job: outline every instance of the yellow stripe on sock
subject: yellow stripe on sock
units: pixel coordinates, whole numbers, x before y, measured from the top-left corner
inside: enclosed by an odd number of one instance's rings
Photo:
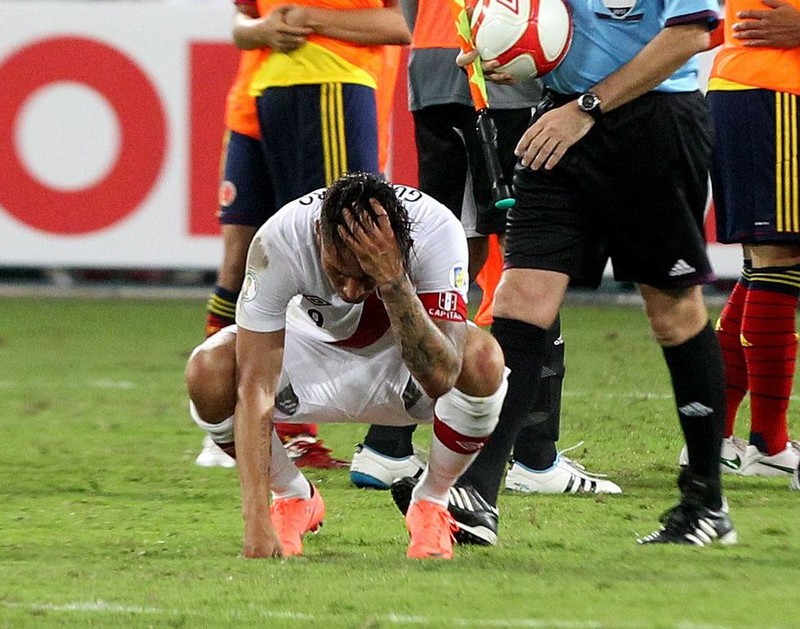
[[[209,298],[207,305],[207,311],[213,314],[224,317],[231,318],[235,317],[235,310],[236,306],[235,302],[231,302],[222,298],[215,294]]]
[[[751,276],[751,280],[764,283],[782,284],[788,286],[800,288],[800,273],[792,269],[771,272],[754,269]]]

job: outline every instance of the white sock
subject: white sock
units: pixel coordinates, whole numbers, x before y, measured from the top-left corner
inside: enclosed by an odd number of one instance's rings
[[[270,469],[270,481],[273,499],[297,498],[306,499],[311,498],[311,485],[296,466],[289,458],[277,433],[273,429],[272,438],[272,449]]]
[[[448,502],[448,491],[474,459],[493,430],[497,423],[507,388],[507,382],[505,377],[500,387],[494,394],[487,397],[469,396],[454,388],[436,401],[435,409],[434,430],[426,469],[412,493],[412,501],[426,500],[446,506]]]
[[[190,401],[190,415],[196,424],[210,435],[212,439],[215,443],[231,443],[234,441],[233,428],[233,416],[229,417],[217,424],[208,423],[200,417],[193,402]]]

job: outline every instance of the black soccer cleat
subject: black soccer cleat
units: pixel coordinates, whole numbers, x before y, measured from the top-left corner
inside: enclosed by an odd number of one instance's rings
[[[722,509],[716,510],[703,505],[713,495],[711,481],[704,480],[694,475],[688,468],[683,468],[679,474],[678,485],[682,495],[681,501],[662,515],[660,519],[663,528],[637,540],[639,544],[666,543],[705,546],[710,546],[715,540],[724,546],[737,544],[738,537],[727,511],[727,505],[724,499]],[[717,484],[717,496],[720,489]]]
[[[457,482],[449,491],[448,509],[459,529],[455,532],[455,541],[460,544],[487,545],[495,545],[497,540],[499,511],[484,500],[472,486]],[[405,515],[410,505],[412,492],[418,481],[418,478],[404,477],[393,482],[391,486],[391,495],[398,509]]]
[[[639,544],[662,543],[667,543],[703,546],[710,546],[715,540],[724,545],[731,545],[736,544],[738,540],[736,531],[728,514],[722,510],[713,510],[701,505],[694,504],[684,499],[680,503],[663,514],[660,519],[662,525],[661,529],[637,540]]]

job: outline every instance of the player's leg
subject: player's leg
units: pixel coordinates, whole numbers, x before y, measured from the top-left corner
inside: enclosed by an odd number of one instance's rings
[[[517,205],[509,211],[507,219],[506,266],[496,293],[492,331],[503,352],[505,363],[510,370],[507,393],[496,429],[475,461],[462,476],[459,484],[476,492],[483,502],[482,514],[493,514],[496,531],[497,499],[509,456],[521,429],[534,409],[542,368],[551,352],[547,337],[548,330],[554,323],[571,276],[591,285],[599,283],[606,260],[604,242],[598,239],[589,215],[578,203],[573,186],[567,184],[560,190],[550,185],[543,194],[538,185],[539,172],[524,171],[515,180]],[[483,543],[493,543],[492,539],[484,538]]]
[[[797,95],[759,89],[736,91],[710,91],[707,99],[713,113],[716,137],[711,174],[714,193],[718,238],[722,242],[742,242],[752,258],[752,269],[746,269],[750,282],[741,300],[740,364],[746,364],[746,376],[751,398],[751,419],[750,442],[736,451],[743,463],[739,474],[784,475],[797,465],[798,445],[789,441],[786,413],[794,375],[796,350],[795,321],[800,270],[800,224],[791,196],[783,194],[793,171],[792,160],[798,150],[797,126],[800,121],[800,113],[795,106]],[[743,120],[747,120],[749,141],[744,143],[735,131]]]
[[[464,475],[462,480],[476,489],[492,506],[496,506],[500,487],[511,451],[523,426],[535,409],[542,368],[551,353],[552,344],[548,342],[548,330],[554,323],[568,283],[568,276],[561,273],[531,269],[512,268],[505,270],[495,296],[495,312],[492,332],[502,349],[506,365],[511,371],[508,379],[509,388],[497,428],[476,462]]]
[[[717,539],[724,544],[736,543],[736,532],[730,520],[722,495],[719,461],[724,421],[724,373],[721,350],[704,305],[700,286],[668,291],[640,285],[653,332],[662,349],[670,375],[680,424],[687,447],[689,463],[680,473],[678,485],[682,495],[681,502],[667,513],[661,530],[641,539],[642,543],[688,543],[707,545]]]
[[[636,282],[645,302],[645,309],[655,338],[661,349],[670,377],[678,419],[687,449],[690,464],[679,473],[680,502],[663,516],[661,529],[640,539],[640,543],[668,543],[710,545],[714,540],[728,545],[737,539],[723,499],[719,461],[725,415],[725,373],[720,346],[703,301],[702,286],[715,279],[706,251],[703,228],[712,135],[710,116],[702,96],[688,93],[641,100],[628,116],[615,122],[636,130],[648,133],[650,143],[625,146],[625,161],[611,185],[619,189],[624,181],[632,184],[616,193],[615,207],[607,209],[615,218],[612,261],[617,279]],[[650,159],[656,149],[659,160]]]
[[[209,437],[229,456],[235,458],[234,417],[236,402],[235,326],[230,326],[205,340],[191,355],[187,364],[185,378],[190,400],[190,414],[197,425],[208,433]],[[319,493],[305,478],[289,457],[277,433],[273,431],[272,456],[270,466],[270,484],[272,492],[271,518],[282,545],[284,556],[302,554],[302,536],[307,532],[314,532],[321,526],[325,513],[325,506]]]
[[[537,393],[533,411],[515,441],[511,466],[505,478],[505,488],[524,493],[550,493],[554,494],[599,493],[618,494],[622,491],[618,485],[601,475],[589,472],[584,466],[568,457],[557,449],[560,430],[560,418],[562,387],[565,371],[565,343],[561,336],[560,317],[548,331],[547,342],[551,352],[541,371],[541,382]]]
[[[486,442],[496,425],[507,387],[502,353],[497,342],[486,332],[470,324],[465,350],[462,371],[453,389],[436,401],[432,437],[428,464],[412,493],[410,505],[406,514],[406,524],[411,536],[408,556],[414,558],[441,557],[452,558],[452,543],[456,525],[448,511],[449,493],[455,482],[474,459]]]
[[[748,391],[748,381],[747,370],[744,353],[741,343],[742,318],[752,273],[752,262],[746,254],[740,276],[727,299],[715,328],[722,348],[726,377],[726,417],[723,437],[731,437],[734,433],[735,423],[737,412],[741,403]]]
[[[217,446],[229,456],[235,458],[235,451],[233,433],[233,419],[236,403],[235,372],[235,326],[229,326],[208,338],[192,352],[186,366],[185,380],[190,400],[190,414],[199,427],[204,430]]]
[[[758,452],[748,447],[748,456],[741,470],[741,475],[780,476],[792,476],[800,461],[800,446],[790,441],[787,417],[795,370],[797,352],[796,315],[800,290],[800,245],[751,245],[753,266],[750,284],[745,301],[742,321],[741,342],[746,362],[750,394],[750,406],[751,422],[749,442]]]

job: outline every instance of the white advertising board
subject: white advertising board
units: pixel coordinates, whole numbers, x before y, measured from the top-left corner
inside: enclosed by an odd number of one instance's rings
[[[215,268],[221,254],[221,242],[214,229],[198,228],[190,206],[192,178],[200,160],[218,164],[223,121],[219,107],[206,120],[202,111],[192,112],[191,99],[204,91],[204,86],[230,85],[237,54],[229,40],[233,6],[225,2],[190,5],[150,2],[23,2],[0,2],[0,244],[0,266]],[[211,156],[192,156],[192,133],[213,135]],[[211,178],[207,212],[212,218],[216,207],[217,168],[206,175]],[[212,96],[222,106],[225,90]]]
[[[3,0],[0,4],[0,266],[122,268],[215,269],[223,253],[215,217],[224,98],[235,72],[237,53],[229,38],[234,7],[226,0],[200,2]],[[405,183],[413,183],[405,173],[413,172],[413,133],[407,112],[395,112],[394,133],[404,135],[390,161]],[[739,248],[711,244],[712,261],[719,276],[732,277],[739,275]],[[397,95],[395,109],[406,107],[403,94]],[[406,79],[402,69],[398,82],[402,87]]]

